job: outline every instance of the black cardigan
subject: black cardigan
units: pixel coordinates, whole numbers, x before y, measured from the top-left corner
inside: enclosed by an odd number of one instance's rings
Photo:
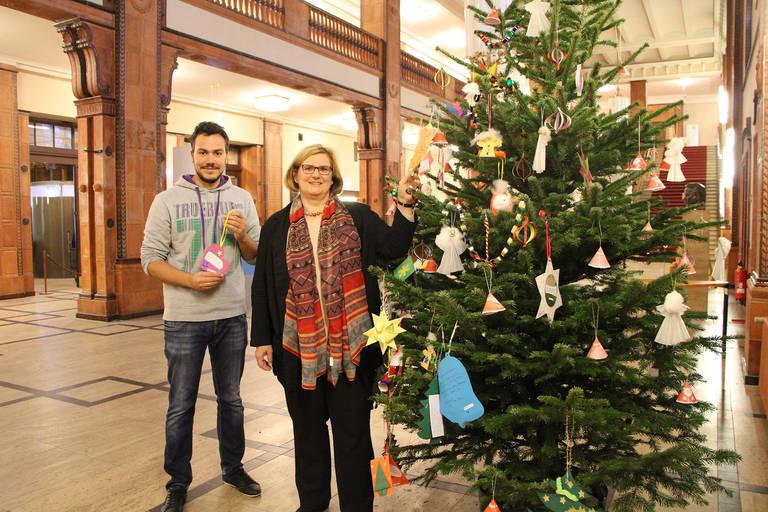
[[[289,277],[286,262],[286,250],[290,208],[290,204],[272,216],[262,225],[252,288],[252,313],[251,346],[273,345],[273,372],[286,389],[298,389],[300,384],[300,359],[282,348],[282,336],[285,313],[285,301],[289,286]],[[361,256],[369,314],[379,312],[381,305],[377,278],[368,271],[368,267],[376,263],[379,258],[392,259],[405,256],[411,244],[416,224],[408,220],[397,210],[391,228],[367,205],[358,203],[345,203],[352,217],[361,241]],[[379,344],[366,347],[362,350],[358,373],[366,385],[370,384],[376,369],[383,362]]]

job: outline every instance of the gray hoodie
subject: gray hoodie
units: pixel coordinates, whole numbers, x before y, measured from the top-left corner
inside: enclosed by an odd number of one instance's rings
[[[218,244],[227,213],[234,209],[243,214],[246,219],[248,235],[255,241],[259,240],[260,226],[253,200],[247,191],[233,185],[227,176],[223,176],[220,185],[213,189],[200,188],[191,180],[191,174],[180,178],[174,186],[156,196],[148,214],[141,251],[141,264],[146,273],[148,264],[157,260],[165,261],[173,267],[189,273],[195,273],[201,270],[201,260],[204,249],[214,243]],[[204,321],[228,318],[245,313],[244,277],[239,248],[231,231],[227,230],[223,244],[224,256],[232,266],[220,284],[210,291],[203,292],[180,286],[163,283],[164,307],[163,319],[170,321]],[[218,203],[218,219],[214,228],[214,219]]]

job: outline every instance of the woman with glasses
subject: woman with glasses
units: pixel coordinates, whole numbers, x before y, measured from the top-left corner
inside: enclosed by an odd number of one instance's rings
[[[408,251],[415,228],[411,190],[419,184],[417,176],[401,180],[396,199],[398,206],[392,226],[387,226],[366,204],[341,202],[337,197],[344,185],[333,151],[321,145],[312,145],[300,151],[286,171],[284,181],[287,187],[298,194],[290,204],[270,217],[262,227],[252,290],[252,345],[256,346],[256,359],[261,369],[273,371],[284,388],[288,410],[293,423],[295,455],[295,479],[300,501],[299,512],[320,512],[327,509],[330,501],[331,461],[327,420],[331,421],[338,492],[341,512],[367,512],[373,510],[373,493],[369,462],[373,457],[369,422],[375,369],[383,363],[379,345],[366,346],[365,332],[372,327],[371,313],[379,313],[381,305],[377,278],[366,270],[380,258],[390,259],[403,257]]]

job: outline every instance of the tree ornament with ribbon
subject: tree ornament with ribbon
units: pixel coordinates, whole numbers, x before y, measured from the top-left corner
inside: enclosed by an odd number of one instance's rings
[[[647,233],[653,232],[653,228],[651,224],[650,213],[650,202],[648,202],[647,205],[647,222],[643,228],[642,227],[642,232],[648,237]]]
[[[635,157],[632,161],[629,167],[629,170],[642,170],[646,169],[647,165],[646,161],[643,157],[641,151],[641,121],[639,116],[638,118],[638,151]]]
[[[519,25],[522,19],[517,19],[515,24],[501,40],[495,41],[491,41],[488,36],[479,30],[475,30],[474,34],[491,50],[503,48],[516,34],[520,28]]]
[[[602,236],[601,225],[600,220],[598,220],[599,240],[599,247],[595,254],[592,258],[588,264],[588,266],[599,269],[606,269],[611,267],[604,252],[602,246]]]
[[[687,233],[684,225],[682,238],[683,244],[683,253],[679,260],[672,268],[682,268],[682,272],[688,275],[695,275],[696,271],[694,265],[695,261],[693,257],[687,250]]]
[[[224,250],[223,247],[229,218],[233,210],[230,210],[225,218],[218,244],[212,244],[206,248],[202,256],[200,268],[205,271],[216,273],[222,275],[226,275],[230,269],[230,263],[223,255]],[[215,234],[216,220],[218,217],[218,201],[212,227]],[[205,240],[205,222],[201,222],[203,240]]]
[[[546,151],[548,143],[551,141],[551,131],[542,120],[542,123],[538,131],[538,136],[534,158],[532,167],[533,171],[540,174],[546,170]]]
[[[511,185],[504,178],[504,161],[502,158],[497,165],[497,178],[492,183],[492,193],[490,203],[491,211],[495,217],[498,211],[513,211],[518,199],[510,193]]]
[[[559,288],[559,269],[555,270],[552,263],[551,256],[551,240],[548,225],[548,219],[544,210],[540,210],[539,216],[545,219],[546,245],[546,250],[547,258],[546,267],[543,273],[537,276],[535,280],[541,297],[539,308],[537,312],[536,319],[546,315],[549,319],[550,323],[553,322],[555,310],[562,305],[562,300]]]
[[[492,485],[492,495],[491,500],[484,510],[484,512],[500,512],[500,509],[498,505],[495,501],[495,497],[496,481],[498,474],[498,470],[496,470],[494,474]]]
[[[591,346],[587,354],[588,359],[601,360],[607,358],[608,355],[598,337],[599,307],[599,303],[595,302],[592,302],[592,315],[595,337]]]
[[[529,205],[527,201],[523,199],[520,199],[515,207],[514,214],[514,224],[511,230],[512,238],[524,247],[526,247],[535,237],[537,233],[535,226],[529,222]],[[526,195],[524,199],[528,199]]]
[[[557,111],[547,117],[545,121],[545,125],[552,130],[557,134],[561,131],[570,127],[572,123],[571,117],[569,116],[558,107]]]
[[[433,77],[433,81],[438,85],[443,93],[444,95],[446,89],[451,82],[451,76],[447,73],[443,67],[440,67],[435,73]]]
[[[501,312],[506,309],[492,293],[492,287],[493,271],[491,266],[488,264],[483,266],[483,271],[488,291],[487,298],[483,309],[482,314],[486,316]]]
[[[593,180],[593,177],[590,171],[588,159],[584,156],[583,148],[580,147],[580,152],[578,156],[580,162],[580,166],[579,173],[583,178],[585,187],[587,192],[591,191],[591,184]]]

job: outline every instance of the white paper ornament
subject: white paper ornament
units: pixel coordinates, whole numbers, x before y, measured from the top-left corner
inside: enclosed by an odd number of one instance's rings
[[[529,23],[526,29],[526,35],[530,37],[537,37],[543,32],[548,32],[550,29],[550,23],[546,15],[546,14],[550,7],[550,3],[540,0],[534,0],[522,6],[531,14]]]
[[[682,318],[682,314],[690,308],[684,304],[684,297],[678,292],[673,290],[665,296],[664,304],[657,306],[657,310],[665,317],[654,340],[658,343],[669,346],[673,346],[691,339],[691,336]]]
[[[490,208],[493,214],[496,215],[498,211],[512,211],[517,202],[510,192],[511,185],[505,180],[499,179],[492,181],[493,189],[490,204]]]
[[[576,68],[575,75],[575,81],[577,96],[581,96],[583,91],[584,81],[583,79],[582,64],[578,64]]]
[[[548,142],[551,140],[551,133],[550,129],[543,125],[538,130],[539,134],[532,168],[536,173],[541,173],[545,171],[546,167],[546,150]]]
[[[462,89],[462,91],[465,95],[465,100],[470,107],[472,107],[476,105],[478,97],[480,94],[479,85],[474,82],[468,82]]]
[[[548,259],[544,273],[537,276],[535,280],[537,284],[538,290],[541,296],[541,300],[536,318],[547,315],[551,323],[553,321],[555,310],[562,305],[562,301],[559,288],[559,275],[560,269],[554,270],[551,259]]]
[[[712,277],[714,281],[727,281],[727,275],[725,267],[725,260],[731,248],[731,241],[724,237],[719,237],[717,247],[715,251],[715,262],[713,266]]]
[[[681,165],[687,162],[687,158],[681,154],[684,146],[684,140],[681,138],[673,138],[669,143],[666,151],[665,152],[664,161],[670,166],[667,177],[667,182],[684,182],[686,179],[681,169]]]
[[[461,272],[464,270],[460,256],[466,249],[466,244],[464,240],[464,235],[458,228],[444,225],[435,240],[436,245],[444,252],[439,266],[437,272],[450,277],[454,272]]]

